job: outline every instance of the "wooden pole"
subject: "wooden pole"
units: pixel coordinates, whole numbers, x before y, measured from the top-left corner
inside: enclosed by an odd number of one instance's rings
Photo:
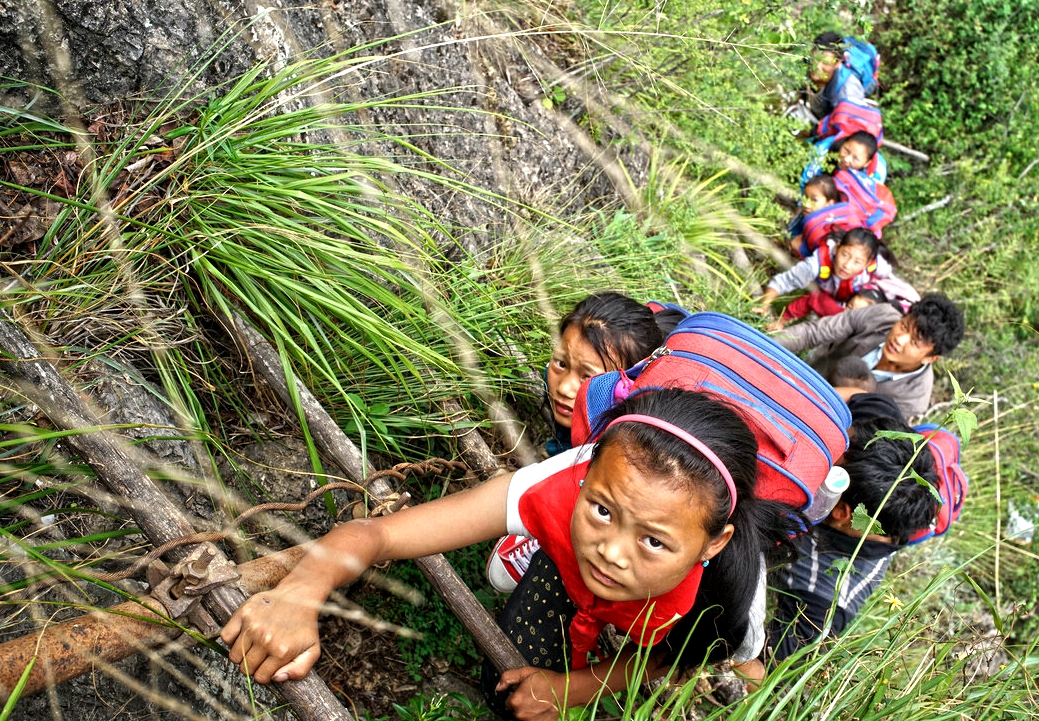
[[[350,479],[361,484],[371,471],[364,463],[358,450],[307,388],[294,376],[295,395],[290,390],[284,369],[276,350],[243,318],[235,313],[230,320],[235,333],[251,360],[255,371],[274,391],[288,408],[295,407],[294,400],[297,396],[309,430],[319,448],[338,465]],[[467,629],[483,652],[499,671],[528,665],[523,657],[442,555],[438,554],[415,559],[415,563]],[[376,477],[367,488],[376,499],[383,501],[392,496],[395,491],[384,478]],[[488,452],[477,454],[485,459],[493,456]]]
[[[930,161],[929,155],[906,146],[891,140],[885,137],[882,144],[882,150],[891,150],[901,154],[915,159],[925,163]]]

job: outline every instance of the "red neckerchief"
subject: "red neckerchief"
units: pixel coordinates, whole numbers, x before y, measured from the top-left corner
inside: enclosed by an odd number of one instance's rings
[[[524,525],[556,565],[567,593],[578,609],[570,625],[570,638],[574,648],[573,669],[588,666],[587,653],[597,649],[597,637],[606,624],[612,624],[641,645],[650,646],[665,636],[669,627],[692,608],[703,571],[702,565],[697,563],[678,586],[665,594],[645,600],[613,602],[598,598],[585,586],[578,568],[570,534],[570,526],[582,482],[590,462],[586,461],[562,470],[536,484],[523,494],[519,502],[519,512]]]

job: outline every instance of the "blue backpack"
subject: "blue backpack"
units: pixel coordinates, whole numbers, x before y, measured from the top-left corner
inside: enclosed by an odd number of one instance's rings
[[[571,432],[574,446],[594,440],[601,431],[601,415],[635,391],[648,388],[676,387],[696,391],[708,391],[729,401],[740,412],[758,441],[758,496],[808,510],[834,462],[847,448],[850,411],[839,395],[816,371],[770,338],[735,318],[712,312],[691,313],[673,303],[647,303],[656,312],[671,310],[686,314],[653,355],[625,371],[613,371],[593,377],[582,384],[575,402]]]
[[[869,42],[849,36],[844,38],[845,50],[843,56],[843,64],[838,73],[853,73],[861,82],[865,95],[868,97],[875,93],[879,86],[878,74],[881,62],[880,56],[875,46]],[[838,82],[843,86],[844,78]]]

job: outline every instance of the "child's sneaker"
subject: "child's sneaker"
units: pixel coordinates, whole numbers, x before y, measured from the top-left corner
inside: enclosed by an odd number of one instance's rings
[[[529,566],[531,558],[540,547],[539,542],[533,538],[515,535],[501,537],[493,549],[486,566],[486,574],[489,581],[496,590],[502,593],[509,593],[514,590]]]

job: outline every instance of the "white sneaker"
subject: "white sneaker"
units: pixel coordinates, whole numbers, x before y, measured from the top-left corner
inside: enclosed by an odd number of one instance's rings
[[[486,565],[486,574],[489,581],[496,590],[502,593],[509,593],[514,590],[525,573],[529,566],[531,558],[540,547],[539,543],[535,538],[515,535],[501,537],[494,547]]]

